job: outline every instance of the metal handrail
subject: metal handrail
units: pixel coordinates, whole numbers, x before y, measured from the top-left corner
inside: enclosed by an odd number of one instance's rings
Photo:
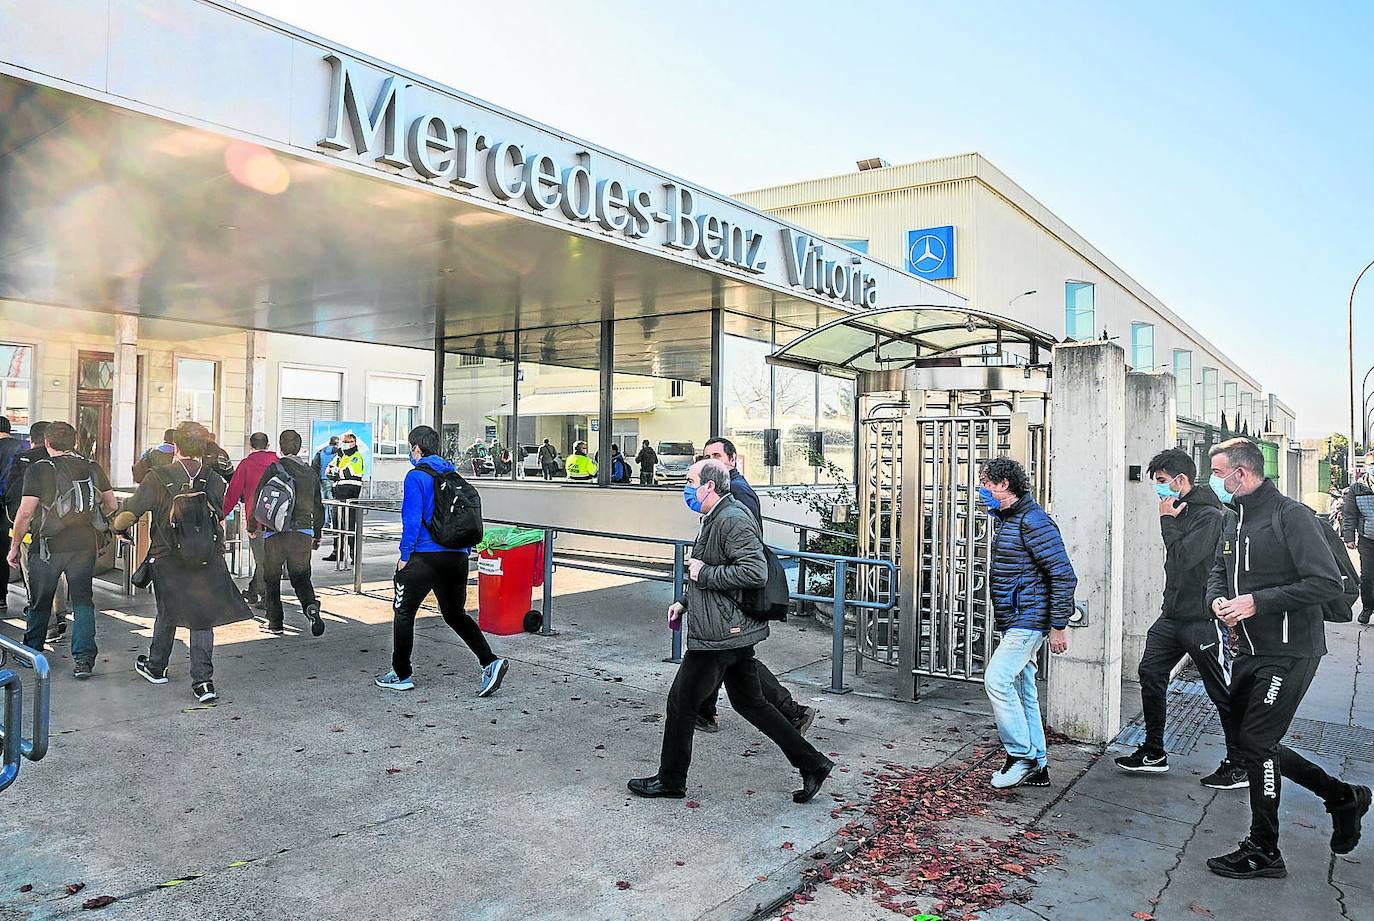
[[[51,689],[49,665],[44,655],[6,637],[0,635],[0,687],[5,688],[4,720],[0,728],[0,741],[3,745],[3,765],[0,769],[0,792],[17,780],[21,759],[25,758],[31,761],[41,760],[48,753],[51,704]],[[23,691],[20,673],[4,667],[11,655],[29,663],[35,677],[32,739],[23,736]]]
[[[694,540],[650,536],[563,526],[556,526],[498,518],[486,518],[484,523],[508,525],[544,531],[544,568],[541,636],[557,635],[552,626],[552,576],[554,569],[554,543],[559,532],[605,539],[669,546],[675,548],[672,578],[644,572],[635,572],[565,559],[558,564],[564,568],[603,573],[627,575],[656,581],[673,582],[674,598],[682,597],[685,586],[687,549],[694,544]],[[831,602],[834,606],[832,638],[832,663],[830,692],[840,694],[850,691],[843,684],[844,633],[844,610],[849,606],[886,611],[896,606],[896,594],[889,589],[886,600],[878,601],[847,598],[846,591],[849,566],[880,566],[889,572],[888,586],[896,585],[897,570],[894,561],[771,547],[777,557],[831,565],[834,569],[834,591],[830,597],[804,593],[804,570],[799,567],[799,583],[788,595],[794,601]],[[358,550],[364,540],[363,521],[367,510],[398,511],[398,500],[325,500],[337,506],[347,506],[353,510],[353,535],[356,543],[353,561],[355,594],[362,594],[362,557]],[[681,663],[684,637],[681,625],[672,632],[670,655],[665,661]],[[342,542],[344,531],[332,528]]]

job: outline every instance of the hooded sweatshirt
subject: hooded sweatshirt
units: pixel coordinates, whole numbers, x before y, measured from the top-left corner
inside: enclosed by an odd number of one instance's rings
[[[1169,620],[1209,622],[1216,620],[1206,602],[1207,586],[1223,524],[1224,513],[1219,500],[1208,484],[1194,487],[1178,501],[1185,507],[1178,517],[1161,515],[1160,522],[1166,553],[1162,615]]]
[[[416,464],[416,468],[408,472],[403,483],[402,516],[403,529],[400,544],[400,559],[407,562],[413,552],[427,553],[442,552],[469,553],[471,548],[451,548],[440,545],[434,540],[424,522],[432,517],[434,506],[434,478],[423,467],[440,475],[456,470],[452,464],[439,455],[426,455]]]

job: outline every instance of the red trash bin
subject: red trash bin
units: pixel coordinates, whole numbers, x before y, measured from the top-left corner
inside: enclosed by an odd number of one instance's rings
[[[525,615],[531,611],[534,586],[543,584],[544,557],[542,540],[517,547],[497,550],[490,549],[482,550],[478,562],[478,590],[479,626],[485,632],[497,635],[510,635],[524,632]]]

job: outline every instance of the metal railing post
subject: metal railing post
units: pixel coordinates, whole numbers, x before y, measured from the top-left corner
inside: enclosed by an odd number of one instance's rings
[[[557,532],[551,529],[545,529],[543,547],[543,594],[541,611],[542,615],[542,625],[539,632],[541,636],[553,636],[557,633],[552,629],[552,589],[554,546]]]
[[[41,760],[48,752],[51,705],[51,682],[49,664],[44,655],[0,634],[0,674],[15,673],[3,667],[11,656],[29,662],[35,679],[32,713],[33,719],[32,739],[23,738],[22,709],[15,720],[11,717],[9,708],[13,707],[7,687],[6,713],[3,734],[4,751],[8,754],[11,746],[16,746],[20,755],[31,761]],[[18,677],[15,679],[16,694],[20,694]]]
[[[797,593],[807,593],[807,583],[806,579],[807,561],[805,557],[798,557],[797,562],[798,566],[797,573]],[[798,529],[798,550],[803,553],[808,551],[809,535],[809,530],[803,527]]]
[[[0,791],[4,790],[14,783],[20,771],[23,709],[22,702],[22,685],[18,674],[9,669],[0,669],[0,686],[4,689],[3,756],[3,764],[0,768]]]
[[[834,567],[832,655],[831,682],[829,692],[839,694],[847,693],[850,689],[843,686],[843,663],[845,606],[848,560],[842,558],[835,561]]]
[[[683,597],[685,585],[684,545],[680,542],[674,544],[673,595],[673,602]],[[670,657],[664,660],[678,665],[682,662],[683,654],[683,634],[682,625],[680,621],[678,628],[672,631]]]
[[[354,506],[352,511],[353,537],[353,551],[352,555],[354,588],[355,594],[361,594],[363,589],[363,532],[365,508]]]

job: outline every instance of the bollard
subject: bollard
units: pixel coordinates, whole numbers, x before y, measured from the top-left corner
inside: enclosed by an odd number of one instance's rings
[[[22,685],[18,674],[7,668],[0,668],[0,685],[4,692],[3,766],[0,770],[0,791],[4,790],[14,783],[19,773],[21,756],[23,705],[22,700]]]
[[[354,507],[353,515],[354,549],[352,555],[354,588],[355,594],[361,594],[363,590],[363,532],[365,508]]]
[[[545,529],[543,548],[544,555],[543,564],[544,571],[542,607],[542,624],[539,634],[546,637],[557,635],[552,628],[552,582],[554,566],[553,558],[556,532],[551,529]]]
[[[827,691],[837,694],[849,693],[850,689],[843,686],[843,674],[845,592],[846,588],[848,561],[842,558],[834,563],[832,656],[831,684]]]
[[[684,545],[677,542],[674,546],[673,595],[673,601],[680,599],[684,593],[685,582]],[[670,657],[663,661],[678,664],[682,662],[683,635],[681,621],[678,628],[672,632]]]

